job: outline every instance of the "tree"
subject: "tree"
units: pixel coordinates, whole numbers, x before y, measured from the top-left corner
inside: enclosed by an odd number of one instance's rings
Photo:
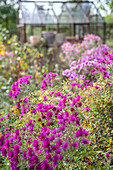
[[[7,28],[10,32],[11,33],[15,32],[16,30],[16,12],[17,14],[15,7],[14,9],[15,1],[13,0],[0,0],[0,23],[2,26]]]

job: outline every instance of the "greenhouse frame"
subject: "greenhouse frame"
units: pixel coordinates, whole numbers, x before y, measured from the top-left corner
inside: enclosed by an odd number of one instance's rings
[[[74,38],[77,34],[80,37],[84,37],[85,34],[93,34],[98,35],[103,39],[103,43],[105,43],[106,35],[105,37],[106,24],[98,9],[93,2],[94,1],[47,1],[25,0],[21,0],[18,2],[17,21],[17,33],[20,41],[21,33],[21,29],[23,32],[23,42],[27,42],[27,34],[26,30],[27,26],[30,26],[30,34],[33,35],[33,29],[36,27],[40,27],[42,31],[46,31],[46,27],[49,26],[51,27],[54,26],[56,32],[59,33],[61,32],[61,28],[65,27],[66,25],[68,33],[68,36],[73,36]]]

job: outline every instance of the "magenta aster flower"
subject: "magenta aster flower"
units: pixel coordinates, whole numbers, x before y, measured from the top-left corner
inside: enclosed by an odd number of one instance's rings
[[[50,145],[50,141],[51,140],[47,139],[43,141],[42,148],[44,149],[49,147]]]
[[[49,110],[46,114],[46,119],[49,120],[52,118],[53,113],[50,111]]]
[[[76,149],[78,147],[79,143],[78,141],[73,141],[72,143],[71,141],[71,146],[75,147]]]
[[[63,159],[63,155],[61,153],[59,156],[59,160],[62,160]]]
[[[1,151],[2,156],[5,157],[6,157],[6,153],[7,153],[5,148],[2,148]]]
[[[85,144],[83,145],[87,144],[88,146],[89,142],[89,139],[85,139],[83,138],[81,143]]]
[[[56,142],[56,146],[58,147],[61,146],[62,142],[61,138],[60,140],[59,138]]]
[[[63,149],[67,149],[69,147],[69,143],[70,142],[67,141],[63,142],[62,147]]]
[[[0,118],[0,122],[3,121],[3,118]]]
[[[49,170],[50,167],[47,160],[44,160],[42,163],[41,169],[44,170]]]
[[[111,156],[110,155],[109,153],[106,153],[106,156],[107,158]]]

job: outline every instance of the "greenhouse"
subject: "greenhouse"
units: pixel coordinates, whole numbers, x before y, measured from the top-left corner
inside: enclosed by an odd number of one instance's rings
[[[78,37],[82,39],[86,34],[91,33],[98,35],[103,39],[103,42],[105,42],[105,22],[99,11],[96,7],[94,3],[91,1],[34,1],[21,0],[18,4],[17,24],[18,36],[20,41],[21,37],[23,42],[26,42],[28,38],[27,31],[28,33],[27,29],[28,25],[30,27],[30,31],[29,36],[34,34],[34,28],[39,27],[37,28],[41,28],[41,34],[45,31],[49,30],[50,31],[56,31],[56,33],[65,33],[66,30],[66,36],[67,36],[73,39],[74,37]]]

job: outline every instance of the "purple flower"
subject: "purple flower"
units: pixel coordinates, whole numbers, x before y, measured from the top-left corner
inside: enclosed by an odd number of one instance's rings
[[[73,141],[72,143],[71,141],[71,146],[75,147],[76,149],[78,146],[79,142],[77,141]]]
[[[80,75],[80,79],[85,79],[86,76],[84,75]]]
[[[87,144],[88,146],[89,142],[89,139],[85,139],[83,138],[81,143],[85,144],[83,145]]]
[[[5,144],[4,145],[6,149],[9,149],[10,145],[9,139],[6,139]]]
[[[26,155],[27,158],[30,158],[33,154],[34,156],[34,152],[31,147],[28,147],[28,151]]]
[[[94,68],[89,72],[93,72],[97,69]]]
[[[88,165],[91,165],[91,162],[88,162]]]
[[[61,153],[61,149],[59,147],[55,152],[56,154],[60,154]]]
[[[46,114],[46,119],[49,120],[52,118],[53,113],[50,111],[49,110]]]
[[[52,145],[51,147],[51,151],[55,151],[57,149],[55,145]]]
[[[43,77],[46,77],[46,73],[45,74],[44,72]]]
[[[19,129],[16,129],[15,132],[16,136],[19,136]]]
[[[3,121],[3,118],[0,118],[0,122]]]
[[[4,131],[7,131],[8,129],[9,128],[5,128]]]
[[[8,159],[12,161],[14,160],[14,156],[13,151],[8,151]]]
[[[92,75],[97,74],[96,70],[95,72],[92,73]]]
[[[43,99],[43,101],[47,101],[47,96],[44,96]]]
[[[55,139],[55,135],[51,135],[49,138],[50,141],[53,141]]]
[[[65,125],[63,125],[59,127],[58,130],[62,131],[65,130]]]
[[[62,142],[61,138],[60,140],[59,138],[56,142],[56,146],[58,147],[61,146]]]
[[[26,154],[25,150],[22,154],[22,158],[23,160],[26,159]]]
[[[6,153],[7,153],[5,148],[2,148],[1,151],[2,156],[5,157],[6,157]]]
[[[47,161],[48,160],[44,160],[42,163],[41,169],[44,170],[49,170],[50,167]]]
[[[29,121],[26,125],[27,128],[32,122],[32,120],[29,120]]]
[[[48,160],[51,159],[51,154],[49,152],[46,156],[47,161]]]
[[[95,86],[96,89],[99,89],[101,87],[99,86]]]
[[[9,118],[9,115],[12,113],[8,113],[6,117],[7,118]]]
[[[83,110],[89,111],[90,109],[90,107],[85,107]]]
[[[109,153],[106,153],[106,156],[107,158],[111,156],[110,155]]]
[[[14,145],[14,153],[16,156],[19,152],[19,146],[18,145]]]
[[[74,137],[78,137],[76,138],[81,137],[84,135],[87,136],[88,134],[88,132],[84,129],[81,127],[79,127],[79,128],[76,132],[74,136]]]
[[[39,149],[39,142],[36,140],[34,140],[33,143],[33,148],[34,146],[36,151],[37,150]]]
[[[47,139],[43,141],[42,148],[44,149],[49,147],[50,145],[50,143],[49,139]]]
[[[22,127],[22,130],[25,131],[26,129],[26,127]]]
[[[36,111],[37,110],[32,110],[31,113],[35,113]]]
[[[112,84],[108,82],[107,84],[111,86]]]
[[[53,163],[54,168],[58,163],[59,158],[58,154],[55,154],[53,157],[53,161],[52,159]]]
[[[59,160],[62,160],[63,159],[63,155],[61,153],[59,156]]]
[[[69,145],[68,141],[64,141],[66,142],[63,142],[62,147],[63,149],[67,149],[69,146]]]

